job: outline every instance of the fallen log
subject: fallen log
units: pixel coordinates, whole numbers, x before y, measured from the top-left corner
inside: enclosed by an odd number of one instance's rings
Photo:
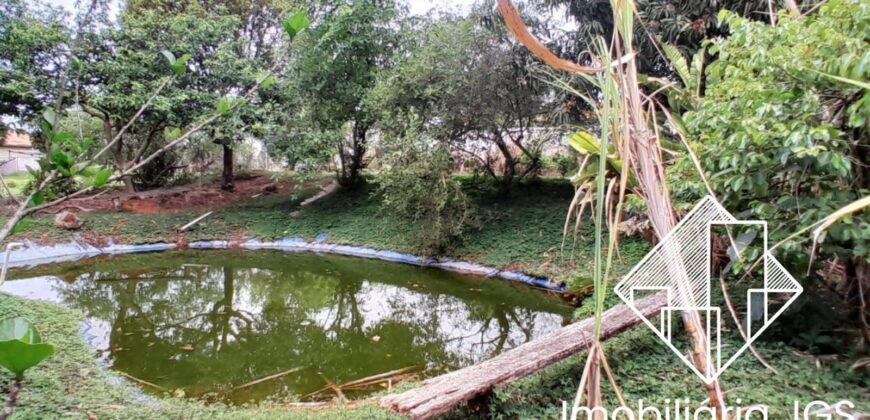
[[[423,381],[420,387],[397,394],[390,394],[380,400],[381,405],[391,410],[408,415],[414,419],[429,419],[449,411],[455,407],[491,390],[494,385],[512,382],[588,348],[591,344],[594,331],[594,318],[587,319],[567,326],[548,335],[515,348],[486,361],[449,373]],[[641,319],[626,305],[619,305],[603,313],[601,335],[604,340],[642,323]],[[666,294],[659,293],[638,300],[635,305],[639,312],[648,317],[656,316],[666,304]]]

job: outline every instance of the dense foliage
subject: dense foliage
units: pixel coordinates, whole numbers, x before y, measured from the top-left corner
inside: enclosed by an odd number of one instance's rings
[[[371,110],[365,103],[369,91],[374,87],[378,73],[389,65],[391,54],[396,45],[396,30],[390,22],[400,14],[393,0],[365,0],[335,4],[319,23],[302,41],[302,52],[292,64],[292,83],[289,88],[299,103],[298,109],[290,117],[291,124],[304,126],[320,139],[320,144],[338,152],[339,164],[337,168],[339,182],[346,187],[356,186],[361,180],[361,171],[365,168],[370,132],[375,122]],[[292,137],[283,141],[293,141]]]
[[[641,0],[636,3],[638,14],[634,32],[639,54],[640,71],[650,75],[668,75],[674,72],[667,57],[661,53],[657,41],[677,46],[684,54],[692,55],[700,49],[705,40],[727,35],[728,28],[720,24],[717,14],[722,10],[727,10],[752,21],[770,22],[772,4],[766,0],[709,0],[677,2],[666,0]],[[568,17],[577,24],[577,28],[570,31],[567,37],[560,39],[556,46],[568,56],[581,56],[588,61],[594,38],[598,35],[610,40],[614,31],[613,13],[610,2],[581,0],[539,0],[539,4],[552,8],[563,6]],[[814,2],[790,1],[773,4],[780,7],[787,3],[794,3],[796,7],[808,3],[807,10]]]
[[[744,219],[767,220],[772,245],[859,198],[870,194],[870,94],[853,81],[866,81],[870,75],[870,44],[866,36],[870,27],[870,5],[863,1],[837,0],[826,3],[815,14],[802,18],[781,14],[777,26],[751,21],[729,12],[722,12],[721,17],[732,33],[730,37],[717,39],[710,44],[710,52],[717,58],[707,69],[707,90],[695,108],[683,115],[688,133],[717,194],[725,206]],[[793,273],[805,272],[822,278],[855,305],[862,299],[860,288],[867,290],[867,283],[870,257],[870,224],[867,219],[855,216],[833,225],[821,239],[814,264],[810,266],[813,250],[807,235],[786,243],[779,252]],[[706,193],[700,181],[685,182],[681,177],[674,189],[690,201]],[[692,164],[688,157],[682,157],[677,172],[691,171]]]
[[[547,115],[553,104],[548,101],[549,88],[530,71],[533,61],[526,49],[512,41],[507,34],[487,26],[483,10],[477,10],[468,17],[460,19],[448,18],[425,26],[410,41],[415,46],[382,81],[378,98],[379,108],[389,112],[389,122],[395,123],[396,118],[409,118],[420,123],[419,128],[466,160],[468,169],[476,168],[501,184],[503,190],[508,191],[515,182],[536,175],[542,166],[541,150],[544,144],[558,137],[546,127]]]
[[[448,149],[441,145],[432,146],[423,141],[413,139],[400,143],[386,159],[387,165],[377,177],[378,188],[376,193],[381,196],[384,209],[398,216],[406,221],[408,230],[414,232],[421,249],[428,253],[441,254],[451,250],[471,229],[479,228],[479,215],[458,181],[452,177],[452,164]],[[413,130],[407,134],[411,137],[417,137],[417,133]]]
[[[152,106],[142,114],[139,124],[130,129],[111,151],[117,168],[123,169],[136,163],[154,149],[163,145],[173,130],[181,130],[213,110],[216,102],[232,88],[252,80],[250,65],[239,58],[238,51],[241,47],[233,35],[240,22],[237,17],[196,10],[169,15],[159,9],[138,8],[122,15],[120,28],[104,35],[108,38],[86,62],[83,73],[93,84],[86,89],[81,103],[84,110],[101,119],[104,125],[105,139],[107,144],[165,80],[167,74],[165,61],[160,59],[163,50],[178,56],[188,53],[187,71],[162,90]],[[165,183],[175,169],[184,164],[168,156],[151,163],[140,172],[136,182],[142,187],[153,187]],[[128,188],[132,188],[132,179]]]
[[[60,9],[48,8],[34,9],[21,0],[2,0],[0,4],[0,56],[3,64],[0,68],[0,116],[6,117],[0,123],[0,127],[5,127],[8,123],[7,117],[27,121],[37,118],[43,108],[66,83],[62,75],[62,61],[57,54],[68,39],[70,30],[59,22],[63,13]]]

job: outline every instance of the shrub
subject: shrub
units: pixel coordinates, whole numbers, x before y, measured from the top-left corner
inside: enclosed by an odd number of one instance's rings
[[[870,95],[860,84],[870,76],[870,44],[866,35],[870,26],[870,8],[865,0],[831,0],[814,13],[802,18],[781,14],[778,26],[747,20],[729,12],[720,13],[720,20],[729,26],[732,36],[712,41],[708,51],[718,57],[706,70],[706,93],[683,117],[687,131],[716,192],[725,206],[741,219],[768,220],[771,243],[775,243],[827,216],[837,209],[870,193],[870,162],[866,147],[870,133]],[[857,284],[858,279],[870,277],[870,220],[857,215],[845,218],[831,227],[822,238],[815,261],[811,261],[810,243],[791,240],[779,249],[777,256],[792,273],[818,274],[823,270],[844,273],[833,280],[849,301],[858,302],[863,298],[858,291],[867,286]],[[672,172],[672,192],[688,200],[703,194],[703,185],[694,180],[673,176],[691,172],[692,163],[688,157],[682,157]]]
[[[574,175],[579,169],[579,163],[577,155],[574,152],[570,151],[567,153],[554,155],[551,159],[553,167],[562,177],[568,177]]]
[[[479,227],[479,220],[476,210],[458,182],[451,177],[452,162],[448,150],[442,146],[431,147],[415,145],[385,158],[385,168],[377,177],[378,186],[375,193],[381,196],[382,208],[408,221],[418,246],[424,251],[436,254],[445,253],[461,242],[463,233]]]
[[[155,158],[134,172],[133,180],[134,184],[138,190],[144,190],[166,186],[171,184],[178,170],[182,168],[178,163],[179,159],[176,153],[169,151],[159,155]]]

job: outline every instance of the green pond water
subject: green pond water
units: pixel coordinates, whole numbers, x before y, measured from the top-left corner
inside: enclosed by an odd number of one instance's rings
[[[187,251],[98,258],[13,272],[1,291],[21,296],[56,301],[81,310],[88,320],[83,333],[102,360],[113,369],[137,379],[143,391],[156,394],[170,393],[234,403],[271,399],[286,400],[315,400],[335,397],[334,390],[317,393],[330,383],[340,384],[411,366],[417,378],[428,377],[479,362],[557,329],[568,321],[572,308],[553,295],[519,284],[382,261],[270,251]],[[343,390],[350,399],[386,388],[386,381]],[[288,371],[292,373],[252,383]]]

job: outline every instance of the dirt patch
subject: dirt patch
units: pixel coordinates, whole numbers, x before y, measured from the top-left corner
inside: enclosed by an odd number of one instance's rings
[[[64,210],[72,212],[95,211],[118,211],[148,214],[170,213],[194,209],[206,209],[224,206],[257,196],[292,191],[294,184],[293,180],[288,178],[276,181],[266,173],[250,174],[236,178],[234,191],[221,190],[219,181],[157,189],[133,193],[129,193],[113,190],[70,200],[62,204],[45,209],[44,213],[57,213]]]

